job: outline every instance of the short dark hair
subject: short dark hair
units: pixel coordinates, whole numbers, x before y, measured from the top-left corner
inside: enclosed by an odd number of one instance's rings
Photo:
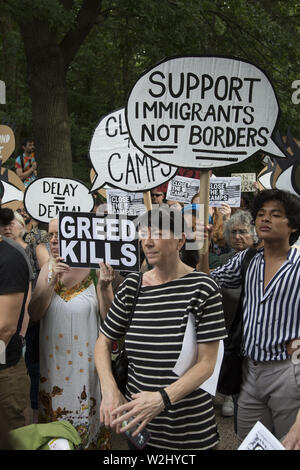
[[[164,207],[155,208],[144,213],[138,219],[138,227],[141,228],[146,227],[151,228],[155,228],[161,230],[167,228],[173,233],[175,238],[181,238],[183,231],[184,223],[182,213],[177,209],[173,209],[166,206],[162,206]]]
[[[7,208],[0,208],[0,225],[4,226],[10,224],[14,218],[14,213],[11,209]]]
[[[34,142],[34,139],[28,138],[23,140],[22,139],[21,146],[22,147],[27,146],[25,145],[29,142]]]
[[[294,244],[298,239],[300,235],[300,197],[297,196],[287,191],[276,189],[272,189],[270,190],[264,190],[258,193],[254,200],[253,204],[252,213],[253,219],[256,220],[257,214],[262,207],[265,202],[271,201],[275,200],[281,202],[285,210],[286,216],[288,220],[288,224],[290,228],[296,229],[296,232],[291,233],[289,241],[290,246]]]

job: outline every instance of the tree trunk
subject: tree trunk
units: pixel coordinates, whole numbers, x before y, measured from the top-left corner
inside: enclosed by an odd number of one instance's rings
[[[27,60],[27,67],[28,79],[32,103],[33,129],[33,136],[36,146],[36,154],[38,165],[38,176],[53,176],[72,177],[72,165],[71,136],[67,105],[66,80],[66,69],[62,52],[56,41],[55,33],[51,31],[47,23],[36,20],[30,24],[20,25],[22,35],[24,42]]]

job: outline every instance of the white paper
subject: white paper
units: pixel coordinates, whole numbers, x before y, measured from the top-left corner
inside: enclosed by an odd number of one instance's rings
[[[232,207],[240,207],[241,189],[241,177],[215,177],[210,179],[210,200],[209,205],[212,207],[219,207],[223,201]]]
[[[126,192],[122,190],[116,189],[106,189],[108,213],[113,214],[139,215],[145,212],[146,210],[144,203],[144,197],[142,192]]]
[[[70,447],[68,440],[63,438],[59,438],[57,439],[53,439],[48,442],[48,447],[49,445],[50,450],[71,450]]]
[[[252,429],[237,450],[286,450],[284,447],[270,431],[259,421],[258,421]]]
[[[168,200],[176,200],[176,201],[189,204],[194,195],[198,193],[200,189],[200,183],[199,179],[183,177],[181,176],[176,176],[170,180],[168,184],[168,188],[166,198]]]
[[[175,365],[173,371],[176,375],[181,376],[196,363],[197,359],[197,345],[196,338],[195,319],[194,315],[190,312],[183,342],[181,352]],[[219,344],[217,359],[213,374],[204,382],[203,382],[199,388],[214,396],[215,396],[217,387],[218,380],[224,352],[224,345],[222,339]]]

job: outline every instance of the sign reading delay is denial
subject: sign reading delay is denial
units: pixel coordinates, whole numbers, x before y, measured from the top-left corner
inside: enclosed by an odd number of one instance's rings
[[[59,212],[59,236],[60,256],[64,258],[65,262],[72,267],[85,267],[98,268],[101,262],[110,264],[115,270],[128,271],[139,271],[140,264],[139,257],[139,243],[136,234],[136,227],[132,217],[119,215],[118,214],[102,216],[91,213],[83,213]]]
[[[126,125],[124,109],[119,109],[104,117],[100,122],[94,133],[91,143],[90,150],[90,159],[95,170],[96,174],[91,191],[101,187],[106,183],[114,187],[128,191],[136,192],[149,190],[169,180],[177,172],[177,168],[156,161],[150,158],[134,146],[131,141]]]
[[[189,56],[165,59],[140,76],[129,94],[126,109],[126,122],[132,141],[141,151],[163,163],[193,168],[209,168],[225,166],[241,162],[260,150],[281,157],[285,156],[271,138],[278,118],[279,108],[274,90],[268,78],[261,69],[246,61],[225,57],[213,57]]]
[[[27,211],[35,220],[47,223],[58,215],[59,211],[81,211],[88,212],[92,210],[94,205],[94,200],[88,189],[84,184],[77,180],[69,178],[51,177],[39,178],[32,182],[26,189],[24,197],[24,204]]]

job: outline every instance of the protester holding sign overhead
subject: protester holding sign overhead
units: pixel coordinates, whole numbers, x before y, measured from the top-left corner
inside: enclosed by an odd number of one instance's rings
[[[98,380],[93,361],[93,351],[97,336],[100,322],[98,300],[90,269],[80,268],[75,269],[71,268],[59,257],[58,242],[58,222],[55,218],[49,225],[49,238],[52,257],[42,268],[29,307],[30,316],[35,321],[40,320],[40,412],[42,421],[68,420],[75,426],[81,437],[85,448],[94,448],[110,449],[110,436],[109,432],[100,427],[99,417],[100,393]]]
[[[135,273],[128,276],[121,286],[101,328],[101,333],[95,348],[95,360],[101,384],[102,400],[100,411],[101,421],[108,426],[115,427],[119,433],[122,421],[135,417],[121,432],[125,432],[140,423],[133,436],[138,433],[146,426],[151,435],[148,445],[149,450],[160,449],[212,449],[219,442],[211,396],[199,387],[213,372],[220,340],[226,336],[220,295],[215,283],[207,275],[195,271],[180,260],[179,253],[185,241],[185,235],[182,231],[182,214],[164,207],[150,211],[142,216],[140,228],[143,249],[149,261],[154,268],[144,274],[130,326],[125,341],[129,364],[127,389],[125,398],[118,389],[111,370],[110,351],[112,342],[123,336],[127,328],[128,317],[138,283],[139,276]],[[195,352],[199,354],[196,360],[180,378],[172,371],[178,362],[190,315],[195,319],[195,327],[192,331],[195,342]],[[169,223],[170,231],[162,228],[163,221]]]

